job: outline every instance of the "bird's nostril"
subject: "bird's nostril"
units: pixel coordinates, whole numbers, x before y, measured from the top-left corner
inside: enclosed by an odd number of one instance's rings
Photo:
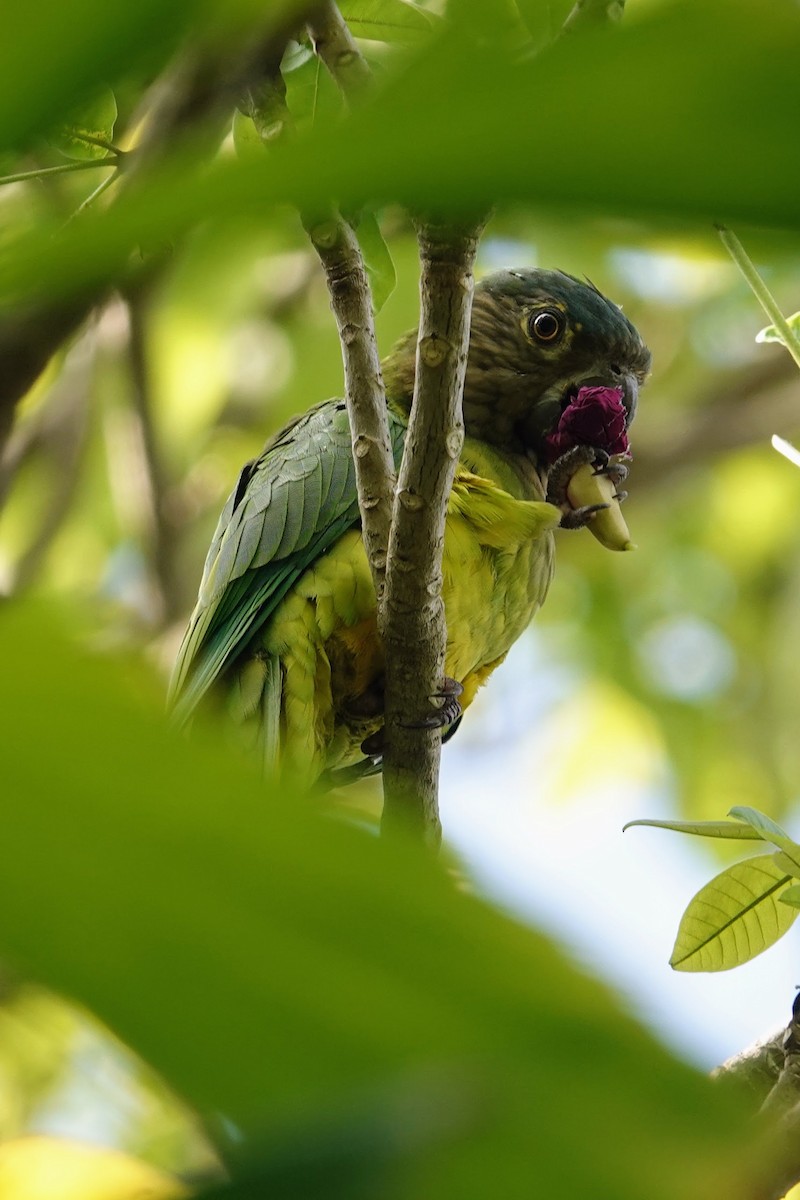
[[[618,377],[622,375],[622,368],[617,364],[613,363],[609,364],[609,368],[612,375]]]

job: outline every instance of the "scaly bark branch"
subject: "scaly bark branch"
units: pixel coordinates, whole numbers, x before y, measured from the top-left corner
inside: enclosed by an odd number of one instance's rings
[[[384,595],[395,474],[390,440],[385,394],[375,335],[370,288],[357,238],[348,224],[338,214],[321,223],[306,225],[309,235],[324,267],[339,334],[344,366],[346,403],[350,423],[363,536],[379,606]]]
[[[385,726],[383,831],[390,834],[400,828],[436,848],[441,843],[438,788],[441,730],[421,728],[419,721],[430,713],[443,686],[447,635],[442,597],[442,558],[447,504],[463,439],[462,394],[468,347],[474,260],[482,222],[459,228],[432,219],[418,222],[421,266],[421,310],[413,403],[397,489],[392,503],[393,473],[382,383],[377,362],[369,291],[357,239],[338,217],[321,225],[340,252],[336,262],[324,256],[318,232],[309,231],[326,269],[342,344],[365,542],[376,588],[379,628],[385,651]],[[327,0],[307,23],[316,51],[346,96],[356,93],[369,82],[370,72],[334,2]],[[348,309],[356,313],[357,321],[344,320]]]
[[[370,68],[360,51],[336,4],[331,0],[326,0],[315,11],[307,23],[315,52],[326,67],[344,95],[348,98],[356,94],[370,83],[372,77]]]
[[[482,222],[457,229],[431,219],[418,223],[421,267],[420,293],[421,309],[413,403],[393,511],[384,605],[380,618],[386,656],[384,786],[383,831],[401,828],[437,847],[442,834],[438,813],[438,782],[441,731],[414,727],[441,691],[444,678],[446,627],[442,594],[442,559],[447,503],[463,441],[462,395],[468,348],[473,285],[473,266]]]
[[[344,370],[345,394],[353,448],[362,532],[378,603],[383,597],[395,476],[384,388],[374,328],[372,299],[367,275],[356,234],[333,207],[323,214],[301,213],[303,224],[323,266],[339,335]],[[292,137],[294,130],[281,76],[277,70],[249,89],[242,103],[265,142]],[[350,36],[334,4],[325,6],[326,29],[332,26]],[[313,21],[308,21],[316,46],[324,37]],[[327,44],[342,42],[329,33]]]

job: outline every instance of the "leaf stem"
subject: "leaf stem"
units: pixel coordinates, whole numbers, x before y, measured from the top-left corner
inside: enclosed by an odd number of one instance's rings
[[[108,158],[95,160],[70,163],[18,173],[11,175],[0,177],[0,186],[13,183],[45,178],[59,174],[70,173],[89,169],[116,166],[116,159],[113,155]]]
[[[99,137],[70,129],[69,134],[70,137],[83,142],[87,144],[96,146],[105,150],[109,153],[119,157],[123,156],[125,152],[114,144]]]
[[[771,293],[736,235],[724,226],[717,224],[716,228],[723,244],[753,292],[765,312],[780,334],[783,342],[796,363],[800,368],[800,341],[784,316],[777,302]]]

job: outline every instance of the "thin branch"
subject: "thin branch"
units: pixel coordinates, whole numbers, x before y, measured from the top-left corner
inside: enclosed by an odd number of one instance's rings
[[[166,625],[180,613],[183,598],[177,574],[176,531],[168,517],[165,499],[170,484],[155,426],[150,363],[147,340],[147,320],[152,277],[142,285],[126,291],[129,325],[128,358],[132,390],[132,406],[138,422],[141,439],[143,476],[146,485],[142,490],[142,503],[147,505],[146,531],[147,548],[160,610],[157,618]]]
[[[383,596],[395,475],[384,388],[374,328],[373,309],[369,283],[357,237],[348,223],[332,207],[324,215],[301,213],[302,221],[324,269],[339,336],[344,368],[345,394],[354,456],[363,538],[378,602]],[[278,70],[271,76],[267,75],[246,93],[243,106],[265,142],[292,137],[293,122],[285,101],[285,88]]]
[[[441,731],[415,727],[441,692],[444,679],[446,628],[442,595],[442,559],[447,503],[463,441],[462,395],[467,358],[473,286],[473,266],[482,222],[457,229],[429,219],[418,224],[421,268],[420,290],[421,308],[413,402],[392,517],[385,599],[380,621],[386,656],[383,831],[402,829],[437,847],[442,833],[438,813],[438,781]]]
[[[781,310],[737,236],[723,225],[715,226],[723,244],[753,292],[765,313],[781,335],[781,339],[797,365],[800,367],[800,341],[797,334],[788,323]]]
[[[45,179],[54,176],[117,165],[117,157],[113,154],[104,159],[71,162],[50,167],[36,169],[0,177],[0,186],[15,183]]]
[[[308,28],[316,54],[326,67],[344,95],[348,98],[357,94],[370,84],[372,76],[370,68],[360,51],[336,4],[331,0],[325,0],[315,11],[308,21]]]

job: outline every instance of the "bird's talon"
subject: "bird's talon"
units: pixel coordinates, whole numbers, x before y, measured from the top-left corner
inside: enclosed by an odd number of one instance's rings
[[[592,519],[596,513],[608,508],[609,504],[595,504],[593,505],[586,505],[563,512],[562,518],[560,524],[560,528],[569,529],[580,529],[585,527]]]
[[[452,724],[462,716],[462,709],[458,699],[463,692],[463,686],[458,680],[446,677],[441,690],[432,694],[431,700],[441,699],[444,703],[429,715],[417,721],[404,723],[404,728],[425,728],[429,729],[444,728]]]

